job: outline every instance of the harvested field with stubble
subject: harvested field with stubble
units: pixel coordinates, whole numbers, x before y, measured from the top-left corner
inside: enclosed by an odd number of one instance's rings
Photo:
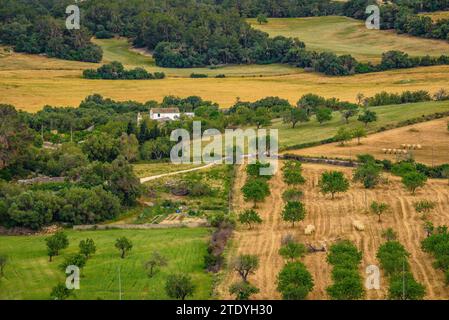
[[[120,101],[133,100],[143,102],[150,100],[161,101],[167,94],[183,97],[194,95],[219,103],[221,107],[231,107],[239,97],[242,101],[253,101],[270,96],[278,96],[288,100],[294,105],[303,94],[314,93],[329,98],[335,97],[343,100],[355,102],[357,93],[362,93],[367,97],[383,91],[399,93],[408,90],[427,90],[433,94],[441,88],[447,88],[449,84],[449,66],[439,66],[394,70],[386,72],[363,74],[346,77],[331,77],[316,73],[309,73],[301,69],[286,65],[237,65],[214,69],[203,68],[189,69],[173,69],[163,68],[168,78],[161,80],[91,80],[82,78],[82,69],[97,68],[100,64],[85,63],[48,58],[43,56],[8,52],[3,54],[0,46],[0,103],[11,104],[24,111],[35,112],[47,105],[58,106],[76,106],[89,95],[97,93],[109,98]],[[137,54],[132,54],[126,50],[127,44],[117,39],[118,44],[103,44],[105,51],[105,63],[109,59],[119,59],[129,67],[143,66],[152,72],[162,70],[150,65],[151,61],[146,60]],[[192,72],[210,74],[210,79],[193,79],[188,77]],[[226,78],[211,78],[220,73],[226,74]]]
[[[415,160],[428,165],[437,165],[449,162],[449,132],[447,128],[449,118],[444,118],[435,120],[373,134],[361,140],[362,145],[358,145],[355,140],[343,147],[337,143],[327,144],[315,147],[298,150],[288,151],[287,153],[309,156],[335,158],[353,159],[359,154],[370,154],[379,159],[387,159],[395,162],[404,158],[394,154],[385,154],[382,149],[401,149],[401,144],[421,145],[422,149],[414,149],[410,150]]]
[[[316,244],[325,241],[328,247],[337,239],[350,239],[364,253],[360,273],[365,278],[365,268],[370,265],[378,265],[376,254],[379,247],[384,241],[381,235],[383,230],[390,227],[397,232],[399,240],[410,253],[409,261],[415,278],[426,286],[427,293],[425,299],[449,299],[449,288],[445,287],[443,273],[432,267],[433,258],[421,250],[421,241],[425,236],[422,218],[414,211],[413,204],[417,200],[430,199],[437,202],[436,208],[428,217],[436,225],[447,224],[449,217],[449,187],[446,180],[430,180],[425,188],[417,192],[416,197],[404,190],[397,177],[388,176],[387,183],[373,190],[366,191],[357,185],[352,185],[348,192],[338,196],[333,200],[320,194],[317,184],[322,172],[329,170],[338,170],[344,172],[349,179],[352,175],[352,169],[319,165],[303,164],[303,172],[307,182],[302,188],[304,192],[303,200],[307,209],[306,219],[294,228],[282,221],[280,215],[283,207],[282,194],[286,189],[280,170],[270,182],[272,194],[257,209],[265,222],[251,231],[242,226],[238,227],[233,240],[234,247],[228,255],[228,262],[239,253],[254,254],[260,256],[260,267],[256,274],[249,277],[250,282],[260,288],[261,292],[252,298],[257,299],[281,299],[276,289],[276,277],[284,263],[278,253],[282,237],[292,233],[299,242]],[[315,286],[308,299],[329,299],[325,290],[331,283],[331,266],[326,262],[326,253],[311,253],[302,260],[314,278]],[[245,180],[244,168],[241,166],[235,188],[236,192],[234,203],[235,212],[239,212],[252,206],[244,202],[243,197],[239,191]],[[377,216],[367,212],[367,206],[373,201],[380,201],[388,203],[392,209],[382,217],[382,223],[377,223]],[[382,272],[381,291],[367,291],[366,299],[387,299],[388,288],[386,278]],[[219,288],[221,298],[231,298],[228,292],[229,285],[239,278],[229,270]],[[304,227],[312,223],[316,228],[315,235],[304,236]],[[352,225],[354,220],[360,220],[365,226],[365,231],[356,231]]]

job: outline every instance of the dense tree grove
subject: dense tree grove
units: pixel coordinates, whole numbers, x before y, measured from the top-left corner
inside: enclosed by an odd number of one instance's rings
[[[342,3],[336,1],[326,0],[273,0],[269,1],[259,0],[224,0],[222,1],[216,0],[215,3],[222,3],[222,6],[226,8],[239,10],[240,15],[247,17],[256,17],[259,15],[263,15],[271,17],[304,17],[340,14],[342,9]]]
[[[399,33],[406,33],[415,36],[445,40],[449,40],[449,19],[444,19],[433,22],[431,18],[426,16],[417,15],[418,12],[443,10],[449,8],[449,2],[446,0],[396,0],[385,3],[380,6],[381,12],[381,29],[394,29]],[[374,0],[349,0],[343,7],[343,14],[358,19],[365,19],[369,16],[365,12],[366,7],[377,2]]]
[[[327,0],[279,0],[273,1],[251,0],[234,0],[218,1],[196,0],[183,1],[141,0],[124,1],[114,0],[85,1],[79,4],[82,14],[81,30],[67,30],[64,25],[65,9],[69,2],[52,0],[29,3],[25,1],[1,0],[0,5],[0,39],[1,43],[14,46],[15,50],[31,53],[42,53],[64,59],[99,62],[102,57],[102,49],[91,43],[90,38],[93,33],[100,38],[109,38],[115,35],[128,37],[136,47],[152,50],[157,65],[164,67],[176,67],[181,68],[228,64],[247,64],[288,63],[304,68],[310,68],[328,75],[347,75],[408,67],[449,64],[449,56],[407,58],[405,53],[385,53],[381,64],[360,63],[350,55],[338,56],[331,52],[308,51],[301,40],[279,36],[271,38],[265,33],[254,29],[242,18],[262,16],[279,17],[333,15],[345,15],[359,19],[366,19],[365,8],[375,0],[353,0],[343,3]],[[434,23],[431,18],[415,15],[416,11],[441,9],[447,7],[446,1],[434,0],[429,2],[419,1],[399,1],[382,5],[382,29],[393,28],[402,33],[448,40],[449,20],[441,20]],[[113,66],[104,66],[102,71],[86,70],[84,77],[115,79],[119,73],[125,79],[144,79],[159,78],[161,74],[151,75],[141,68],[120,72],[109,72]]]
[[[49,56],[69,60],[74,60],[90,62],[99,62],[102,58],[102,51],[100,47],[90,42],[91,34],[89,30],[81,24],[81,29],[77,30],[68,30],[65,25],[65,11],[67,6],[73,2],[69,1],[59,1],[55,0],[45,1],[5,0],[0,0],[0,43],[13,46],[16,51],[37,54],[43,53]]]

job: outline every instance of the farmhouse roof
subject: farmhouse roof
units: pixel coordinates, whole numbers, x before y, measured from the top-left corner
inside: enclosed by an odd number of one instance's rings
[[[180,113],[179,108],[172,107],[170,108],[153,108],[150,110],[154,113],[158,113],[162,114],[167,113]]]

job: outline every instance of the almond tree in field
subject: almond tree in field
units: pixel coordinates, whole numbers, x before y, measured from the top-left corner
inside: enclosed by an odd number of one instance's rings
[[[305,179],[302,174],[302,166],[300,162],[294,160],[290,160],[286,162],[285,163],[282,169],[283,178],[284,182],[290,186],[294,186],[295,187],[304,184],[306,180]]]
[[[327,194],[331,194],[331,198],[334,199],[336,193],[342,192],[346,192],[349,188],[349,181],[345,177],[343,173],[338,171],[327,171],[322,174],[318,185],[320,188],[322,193],[326,195]]]
[[[306,210],[304,205],[302,202],[298,201],[289,201],[285,206],[282,212],[282,217],[284,221],[292,223],[292,227],[294,227],[295,223],[304,220],[306,214]]]

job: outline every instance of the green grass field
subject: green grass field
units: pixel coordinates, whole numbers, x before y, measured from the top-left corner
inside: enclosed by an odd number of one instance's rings
[[[350,54],[362,61],[378,61],[382,53],[391,50],[401,50],[413,56],[423,56],[428,54],[436,56],[449,53],[449,43],[444,41],[426,39],[404,35],[399,35],[392,31],[388,31],[368,30],[365,26],[364,22],[346,17],[328,16],[326,17],[298,18],[270,18],[268,24],[259,25],[253,18],[248,20],[254,28],[261,30],[270,34],[270,36],[276,36],[281,35],[291,37],[296,37],[305,42],[308,48],[319,51],[330,51],[340,54]]]
[[[139,163],[133,164],[134,173],[140,178],[153,176],[156,175],[173,172],[191,169],[201,165],[187,164],[175,164],[168,162],[152,162],[150,163]]]
[[[363,126],[362,122],[357,121],[357,117],[351,118],[350,122],[347,126],[342,120],[340,113],[334,112],[332,121],[320,125],[313,116],[310,122],[297,124],[296,128],[292,130],[291,125],[285,124],[280,120],[276,120],[273,125],[273,128],[279,129],[279,133],[280,147],[287,147],[300,144],[318,141],[333,137],[340,127],[347,127],[351,129],[358,127]],[[441,102],[428,102],[374,107],[369,108],[378,114],[378,121],[369,125],[367,131],[372,132],[384,126],[397,123],[405,120],[414,118],[439,112],[449,111],[449,101]]]
[[[77,252],[79,241],[90,237],[96,242],[97,252],[88,262],[82,273],[82,277],[80,283],[81,289],[76,291],[75,299],[119,299],[118,269],[121,271],[122,299],[167,299],[164,289],[165,279],[168,274],[184,272],[190,275],[196,287],[194,299],[210,299],[212,287],[212,276],[204,271],[203,262],[210,230],[202,228],[192,229],[183,228],[181,229],[147,230],[68,231],[67,234],[71,245],[50,263],[46,254],[45,236],[0,236],[0,253],[8,256],[9,262],[5,269],[5,277],[0,280],[0,300],[9,299],[49,299],[50,293],[53,287],[60,282],[65,281],[65,274],[57,267],[63,260],[64,256]],[[168,266],[164,268],[152,278],[148,277],[143,268],[143,264],[154,249],[158,251],[169,259]],[[128,257],[121,259],[118,251],[114,246],[115,240],[122,236],[126,236],[132,241],[134,246]]]
[[[115,61],[119,61],[126,66],[134,66],[151,67],[155,65],[154,60],[151,56],[147,56],[138,52],[132,50],[130,43],[128,42],[126,38],[115,38],[113,39],[93,39],[93,43],[99,45],[103,50],[103,62],[105,63]]]

